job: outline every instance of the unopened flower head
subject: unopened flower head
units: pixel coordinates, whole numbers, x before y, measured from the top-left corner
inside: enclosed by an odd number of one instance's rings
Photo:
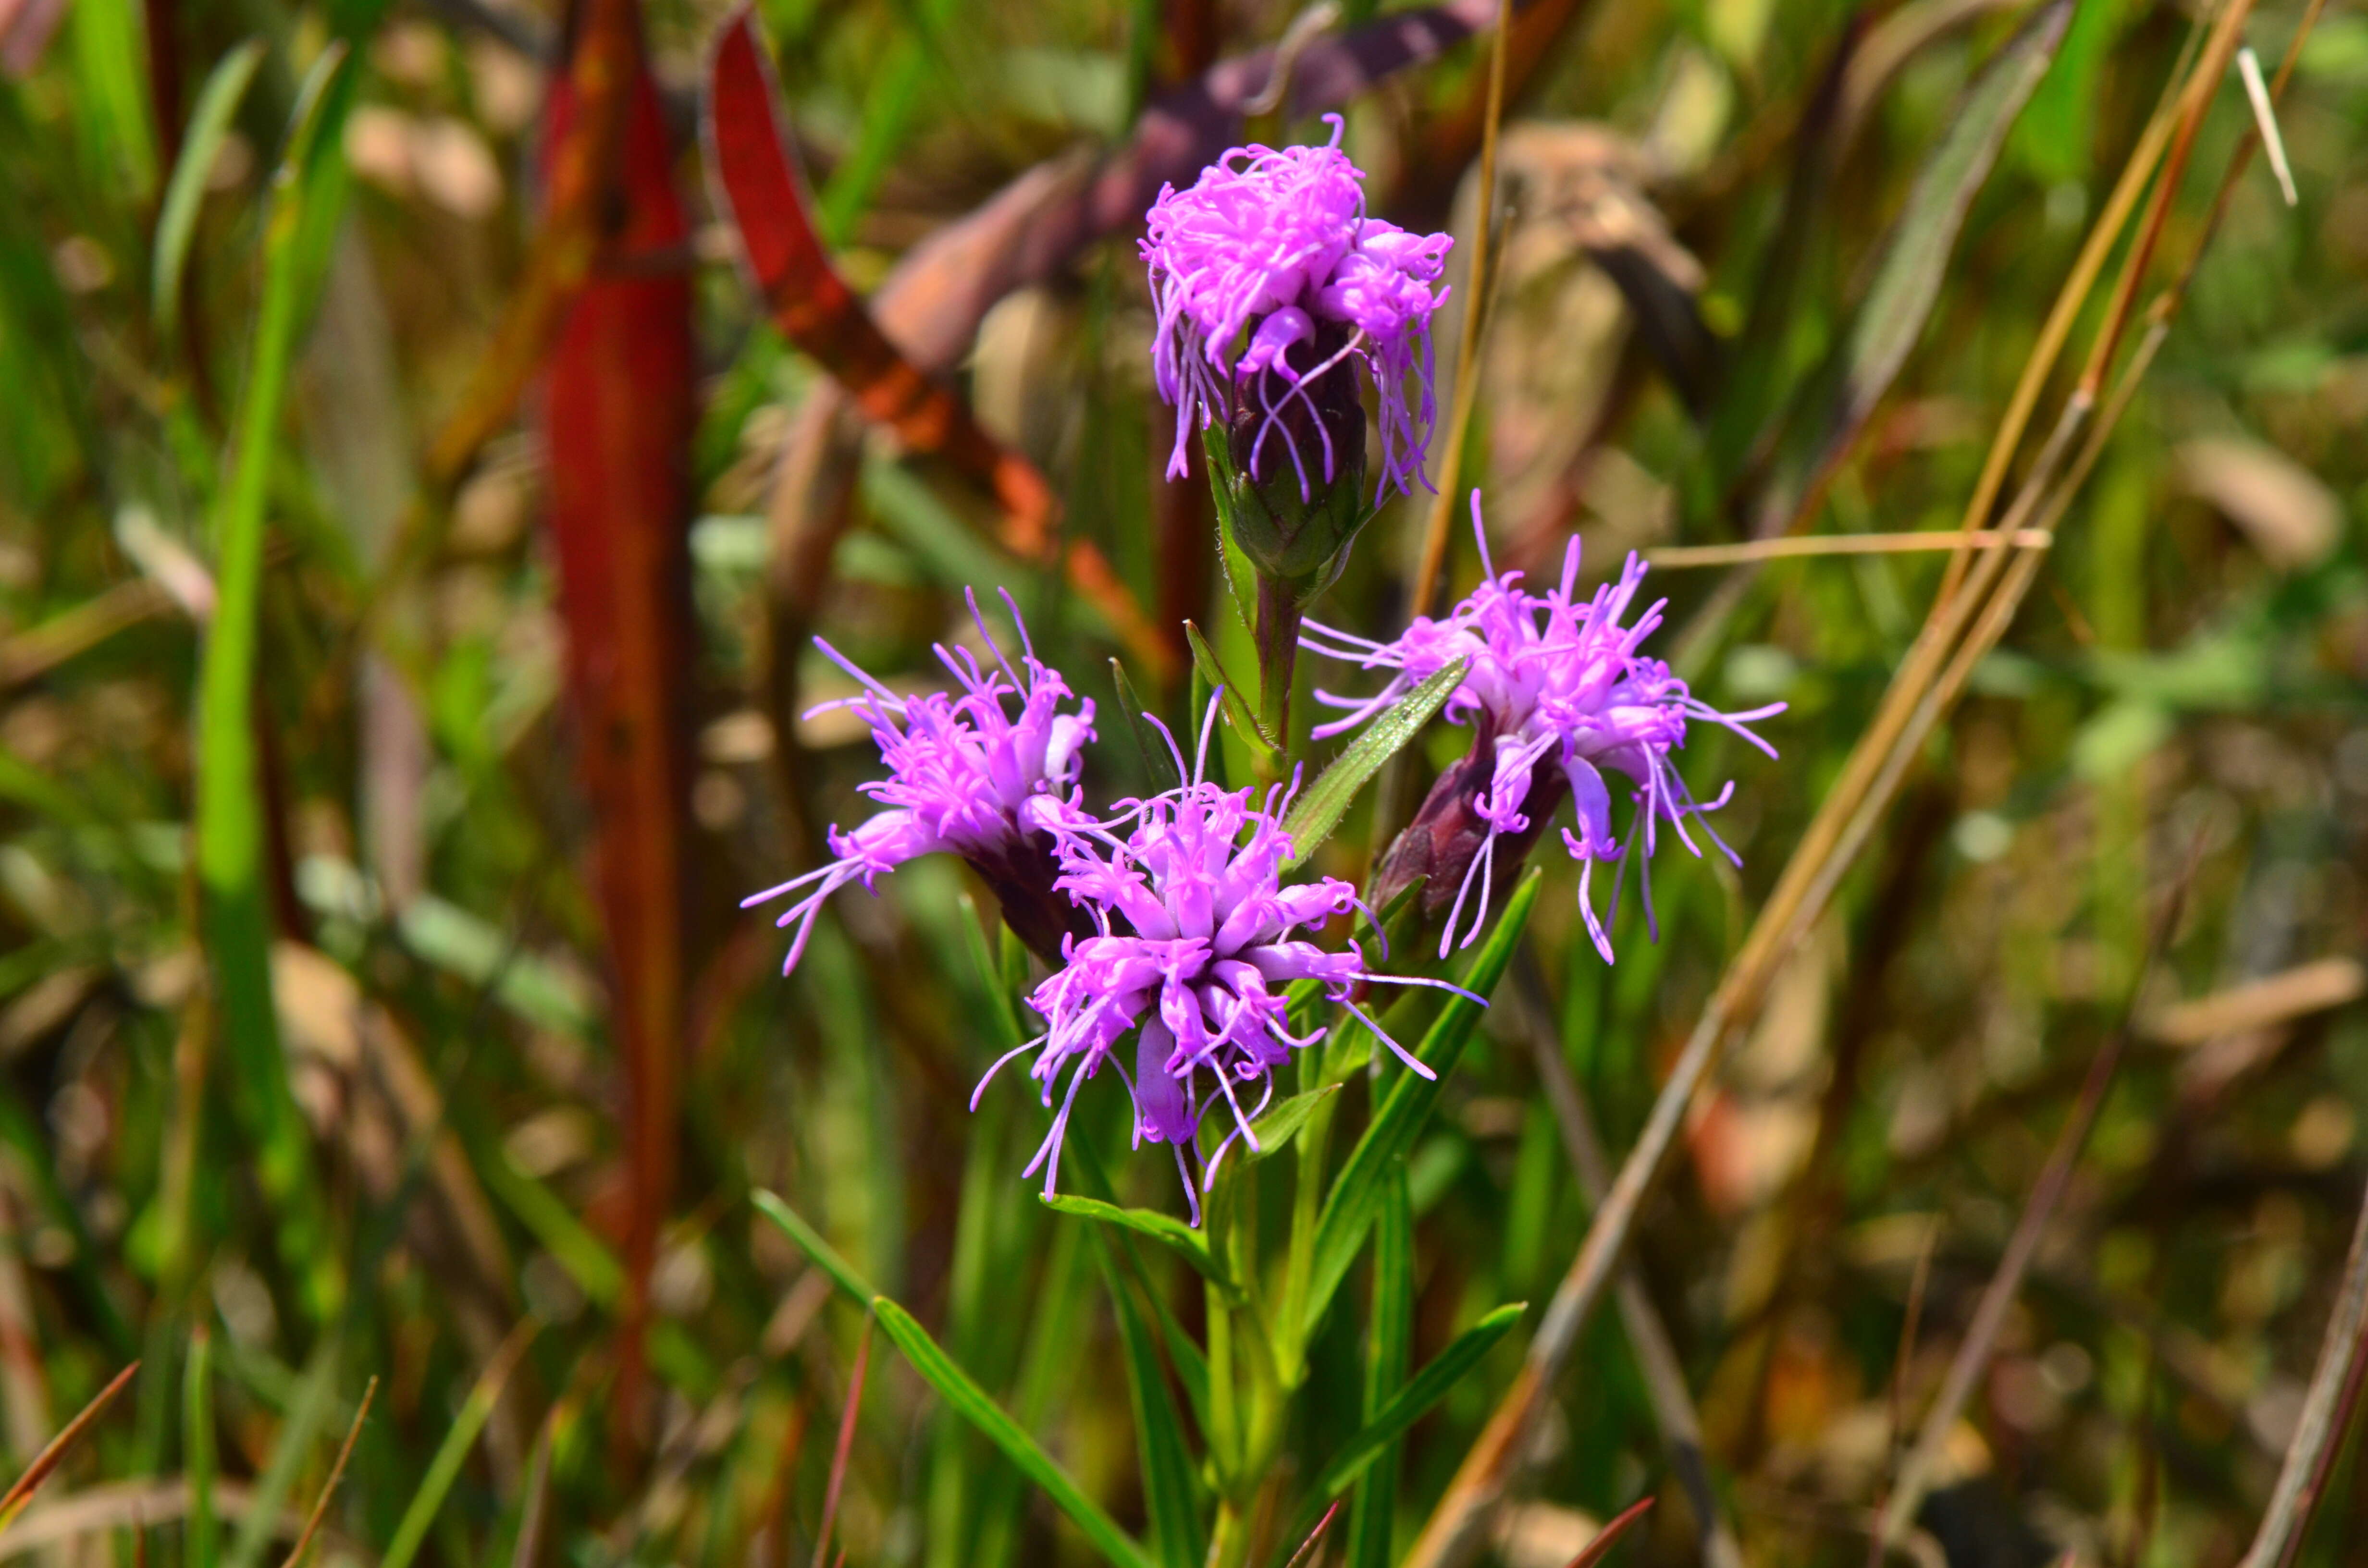
[[[1195,427],[1231,424],[1244,470],[1260,481],[1292,467],[1302,498],[1362,464],[1363,426],[1348,360],[1360,360],[1374,386],[1383,460],[1375,501],[1422,482],[1423,453],[1435,415],[1429,322],[1448,291],[1438,284],[1452,241],[1447,234],[1417,235],[1364,214],[1360,173],[1340,149],[1341,119],[1332,115],[1330,143],[1273,150],[1258,144],[1229,150],[1184,191],[1167,185],[1148,213],[1143,246],[1157,312],[1153,369],[1159,392],[1177,409],[1177,439],[1167,473],[1181,478]]]
[[[996,1063],[978,1085],[973,1107],[1004,1062],[1030,1052],[1043,1104],[1060,1108],[1027,1174],[1044,1168],[1044,1191],[1053,1192],[1066,1126],[1080,1086],[1110,1062],[1128,1082],[1135,1109],[1133,1139],[1171,1144],[1197,1221],[1198,1202],[1185,1154],[1206,1114],[1217,1109],[1234,1124],[1209,1160],[1207,1181],[1236,1136],[1258,1147],[1251,1125],[1273,1092],[1272,1070],[1297,1050],[1318,1044],[1326,1031],[1292,1032],[1286,990],[1295,982],[1315,980],[1421,1075],[1432,1076],[1349,1000],[1360,984],[1397,978],[1372,973],[1357,943],[1329,952],[1308,939],[1333,917],[1358,905],[1352,885],[1328,877],[1285,887],[1281,877],[1292,850],[1277,787],[1259,806],[1248,789],[1234,791],[1196,781],[1122,807],[1110,820],[1061,834],[1062,888],[1091,915],[1096,934],[1066,943],[1064,965],[1030,996],[1047,1030]],[[1131,1059],[1119,1048],[1133,1034]]]
[[[985,668],[965,649],[935,651],[962,690],[899,697],[818,638],[815,645],[866,689],[853,697],[818,705],[810,714],[848,707],[869,718],[888,776],[860,787],[884,808],[850,832],[829,830],[830,863],[743,901],[744,909],[805,889],[805,894],[779,918],[779,926],[798,926],[784,965],[785,973],[798,963],[825,899],[857,880],[871,890],[878,876],[917,856],[948,851],[970,860],[994,880],[1033,859],[1053,869],[1051,837],[1081,814],[1076,803],[1082,744],[1094,738],[1092,700],[1074,699],[1062,676],[1036,660],[1016,606],[1005,594],[1024,649],[1020,668],[1015,671],[985,628],[973,594],[970,608],[995,662]]]
[[[1488,560],[1476,491],[1472,513],[1486,578],[1473,594],[1439,620],[1419,616],[1397,640],[1378,643],[1309,621],[1304,647],[1394,675],[1372,698],[1349,699],[1317,691],[1317,700],[1346,711],[1314,732],[1320,737],[1353,728],[1384,711],[1413,687],[1461,658],[1471,665],[1443,710],[1451,720],[1474,723],[1477,737],[1468,798],[1437,805],[1463,812],[1477,828],[1441,940],[1442,956],[1454,941],[1464,904],[1478,881],[1479,901],[1463,939],[1468,945],[1486,917],[1496,841],[1531,830],[1534,815],[1550,812],[1566,785],[1577,826],[1562,834],[1568,852],[1583,865],[1579,898],[1590,936],[1607,962],[1613,957],[1608,934],[1587,895],[1593,863],[1622,858],[1638,842],[1648,863],[1663,823],[1699,858],[1689,818],[1736,864],[1739,859],[1701,816],[1726,803],[1732,784],[1709,802],[1693,798],[1672,761],[1692,719],[1722,725],[1773,758],[1775,750],[1746,726],[1783,710],[1782,702],[1738,714],[1723,712],[1696,699],[1666,663],[1641,653],[1641,644],[1661,624],[1664,601],[1655,601],[1624,627],[1646,571],[1633,552],[1619,578],[1583,600],[1574,595],[1581,548],[1576,536],[1568,543],[1559,585],[1542,596],[1523,590],[1519,571],[1497,574]],[[1608,771],[1627,776],[1637,806],[1624,838],[1614,833]],[[1648,881],[1643,891],[1648,922],[1652,917]]]

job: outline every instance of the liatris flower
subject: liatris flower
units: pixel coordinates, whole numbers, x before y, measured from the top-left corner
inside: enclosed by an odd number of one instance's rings
[[[985,625],[974,595],[967,595],[973,617],[997,665],[985,670],[968,651],[936,647],[938,657],[962,688],[959,697],[939,692],[900,698],[817,637],[816,647],[866,688],[858,696],[819,705],[807,715],[847,706],[869,717],[888,777],[860,788],[885,807],[850,833],[832,825],[827,841],[834,861],[743,901],[744,909],[811,888],[776,924],[798,926],[784,964],[785,974],[797,965],[825,900],[856,880],[873,891],[876,877],[914,858],[939,851],[957,854],[972,864],[997,892],[1008,923],[1030,947],[1052,961],[1076,921],[1069,903],[1054,891],[1053,841],[1082,817],[1076,787],[1083,743],[1094,738],[1092,701],[1078,698],[1075,713],[1060,710],[1074,695],[1059,673],[1037,661],[1017,608],[1008,593],[1002,596],[1020,635],[1025,676],[1014,671]]]
[[[1258,145],[1228,150],[1185,191],[1167,185],[1150,210],[1143,245],[1158,315],[1153,366],[1158,392],[1177,409],[1177,439],[1167,473],[1181,478],[1193,429],[1224,423],[1232,434],[1234,464],[1257,483],[1280,475],[1286,461],[1303,504],[1344,475],[1357,490],[1364,469],[1364,426],[1349,360],[1361,360],[1375,390],[1383,460],[1374,502],[1418,483],[1434,414],[1429,320],[1448,291],[1434,289],[1452,241],[1447,234],[1417,235],[1364,214],[1360,173],[1339,148],[1342,121],[1336,114],[1330,143],[1275,150]]]
[[[1439,779],[1417,817],[1386,855],[1372,892],[1383,903],[1421,874],[1432,879],[1423,897],[1432,910],[1455,887],[1440,952],[1448,953],[1476,880],[1479,901],[1463,939],[1468,945],[1486,921],[1498,853],[1516,865],[1567,792],[1574,801],[1577,832],[1563,831],[1565,845],[1582,866],[1578,898],[1590,936],[1607,963],[1614,957],[1606,929],[1588,894],[1593,864],[1624,857],[1641,840],[1646,864],[1640,876],[1648,926],[1653,924],[1648,865],[1663,822],[1698,858],[1689,818],[1737,866],[1741,860],[1701,817],[1726,803],[1733,783],[1709,802],[1695,801],[1671,761],[1691,718],[1725,726],[1773,758],[1774,749],[1745,726],[1782,711],[1783,703],[1730,715],[1700,701],[1665,663],[1637,652],[1661,622],[1664,601],[1656,601],[1623,628],[1646,569],[1632,552],[1619,579],[1583,602],[1574,597],[1581,544],[1569,540],[1559,586],[1543,596],[1523,591],[1518,571],[1497,575],[1489,562],[1476,490],[1471,506],[1486,580],[1441,620],[1418,616],[1398,640],[1378,643],[1308,621],[1305,648],[1396,674],[1370,699],[1316,694],[1317,700],[1348,711],[1313,732],[1319,737],[1351,728],[1387,710],[1405,691],[1460,657],[1472,664],[1443,711],[1475,729],[1474,752]],[[1636,808],[1624,839],[1614,833],[1607,769],[1632,779]]]
[[[1234,1124],[1209,1160],[1205,1184],[1236,1137],[1258,1147],[1251,1124],[1272,1095],[1272,1069],[1325,1038],[1325,1029],[1292,1033],[1285,989],[1295,981],[1316,980],[1418,1074],[1434,1075],[1351,1002],[1352,992],[1371,982],[1441,984],[1372,973],[1357,943],[1328,952],[1304,937],[1360,903],[1350,884],[1329,877],[1285,888],[1280,880],[1292,843],[1281,824],[1280,785],[1257,807],[1248,790],[1230,792],[1202,780],[1196,767],[1193,782],[1123,807],[1112,820],[1060,835],[1061,888],[1090,913],[1096,934],[1064,942],[1062,965],[1029,999],[1049,1028],[991,1066],[972,1097],[973,1109],[998,1069],[1018,1055],[1036,1053],[1030,1072],[1049,1109],[1064,1070],[1069,1080],[1050,1131],[1024,1174],[1044,1169],[1044,1192],[1055,1191],[1062,1144],[1077,1092],[1134,1032],[1133,1062],[1117,1062],[1135,1105],[1134,1140],[1171,1144],[1197,1224],[1199,1204],[1184,1153],[1209,1110],[1222,1105]]]

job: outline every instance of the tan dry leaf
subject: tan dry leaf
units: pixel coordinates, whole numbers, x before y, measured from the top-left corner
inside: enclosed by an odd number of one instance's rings
[[[2318,478],[2283,454],[2260,442],[2240,437],[2203,437],[2181,444],[2174,457],[2181,486],[2223,512],[2271,566],[2285,572],[2314,565],[2332,552],[2340,537],[2342,510],[2340,500]]]

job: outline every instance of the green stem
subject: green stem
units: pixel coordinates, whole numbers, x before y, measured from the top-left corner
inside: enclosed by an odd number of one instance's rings
[[[1277,777],[1288,777],[1292,744],[1291,704],[1302,611],[1297,587],[1288,582],[1261,573],[1257,578],[1255,640],[1259,673],[1259,724],[1277,749]]]
[[[1287,1248],[1281,1319],[1277,1328],[1278,1376],[1285,1391],[1295,1390],[1305,1378],[1304,1312],[1312,1274],[1314,1252],[1328,1152],[1328,1133],[1338,1099],[1337,1094],[1319,1103],[1301,1131],[1295,1158],[1295,1185]],[[1301,1057],[1303,1088],[1312,1075],[1330,1079],[1303,1053]]]

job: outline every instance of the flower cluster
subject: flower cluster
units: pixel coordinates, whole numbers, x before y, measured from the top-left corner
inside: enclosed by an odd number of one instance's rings
[[[1235,431],[1239,462],[1255,478],[1266,478],[1278,446],[1290,460],[1304,501],[1315,484],[1362,468],[1363,424],[1348,360],[1361,360],[1374,386],[1383,456],[1375,501],[1417,483],[1434,415],[1429,321],[1448,290],[1437,288],[1452,241],[1447,234],[1417,235],[1364,214],[1360,173],[1340,149],[1341,119],[1331,115],[1331,143],[1276,150],[1258,145],[1229,150],[1186,190],[1166,186],[1149,212],[1143,246],[1157,314],[1153,369],[1158,392],[1177,410],[1177,440],[1167,472],[1181,478],[1194,428],[1226,423]]]
[[[1047,901],[1026,897],[1030,866],[1043,863],[1050,841],[1077,812],[1077,785],[1083,744],[1094,738],[1092,700],[1077,699],[1075,712],[1062,710],[1074,695],[1060,674],[1037,661],[1016,606],[1004,595],[1023,644],[1022,675],[1014,670],[986,629],[973,595],[969,597],[973,617],[996,664],[985,669],[967,650],[934,650],[962,691],[899,697],[818,638],[816,646],[865,688],[857,696],[819,705],[806,715],[848,707],[869,718],[888,777],[860,788],[885,807],[850,833],[833,825],[827,837],[832,862],[743,901],[744,909],[810,888],[776,923],[798,927],[783,966],[785,974],[797,965],[825,900],[858,880],[873,892],[876,877],[918,856],[945,851],[968,858],[996,886],[1017,927]],[[1040,949],[1056,946],[1062,933],[1055,928],[1020,932]]]
[[[1061,886],[1090,914],[1097,934],[1064,945],[1063,967],[1035,989],[1029,1001],[1048,1028],[1005,1057],[1035,1054],[1030,1071],[1049,1108],[1064,1070],[1069,1083],[1051,1128],[1026,1174],[1044,1168],[1045,1192],[1053,1192],[1067,1120],[1079,1086],[1110,1061],[1128,1083],[1135,1109],[1133,1141],[1170,1143],[1197,1217],[1197,1200],[1185,1156],[1206,1113],[1221,1105],[1234,1124],[1209,1160],[1207,1181],[1236,1137],[1258,1147],[1252,1124],[1273,1093],[1272,1070],[1324,1038],[1326,1031],[1292,1032],[1285,987],[1315,980],[1421,1076],[1432,1074],[1355,1005],[1351,995],[1369,983],[1437,983],[1372,973],[1356,942],[1330,952],[1306,937],[1359,903],[1352,885],[1331,877],[1287,887],[1280,880],[1292,849],[1277,786],[1258,806],[1250,789],[1231,791],[1197,779],[1156,797],[1124,804],[1109,823],[1072,827],[1060,835]],[[1113,1052],[1131,1032],[1135,1038],[1132,1072]],[[1002,1061],[980,1081],[973,1105]]]
[[[1385,710],[1413,687],[1460,658],[1471,664],[1443,711],[1452,721],[1473,723],[1476,744],[1466,766],[1443,776],[1406,841],[1432,855],[1423,870],[1459,872],[1440,951],[1450,950],[1476,880],[1480,897],[1463,938],[1468,945],[1486,920],[1499,840],[1526,845],[1568,789],[1577,831],[1563,830],[1564,844],[1582,866],[1579,896],[1589,935],[1607,962],[1613,957],[1608,933],[1588,896],[1593,864],[1623,857],[1640,839],[1647,868],[1664,822],[1698,858],[1689,817],[1732,859],[1740,860],[1701,816],[1726,802],[1732,784],[1712,801],[1695,801],[1671,760],[1691,719],[1725,726],[1773,757],[1774,749],[1745,726],[1783,710],[1782,702],[1742,713],[1725,713],[1696,699],[1667,665],[1638,651],[1662,620],[1663,601],[1656,601],[1624,627],[1646,570],[1632,552],[1620,577],[1583,601],[1575,596],[1581,545],[1569,540],[1559,585],[1542,596],[1525,591],[1518,571],[1497,574],[1489,562],[1476,491],[1471,504],[1486,578],[1474,592],[1440,620],[1418,616],[1399,638],[1383,643],[1309,621],[1303,645],[1311,651],[1395,674],[1376,695],[1358,699],[1317,691],[1317,700],[1346,711],[1314,733],[1320,736],[1352,729]],[[1608,770],[1631,779],[1637,807],[1625,837],[1614,834]],[[1641,876],[1648,923],[1652,918],[1648,880]],[[1375,892],[1386,899],[1392,892],[1386,874]]]

